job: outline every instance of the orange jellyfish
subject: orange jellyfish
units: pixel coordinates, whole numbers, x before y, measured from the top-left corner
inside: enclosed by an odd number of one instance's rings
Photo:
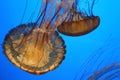
[[[79,5],[81,9],[80,10],[79,12],[77,9],[77,7],[79,2],[80,1],[76,0],[75,1],[72,6],[72,9],[70,9],[68,16],[62,24],[57,27],[59,28],[57,28],[59,32],[65,35],[72,36],[79,36],[84,35],[92,31],[98,27],[100,22],[100,20],[99,16],[94,16],[92,11],[93,9],[93,5],[94,7],[95,0],[92,1],[91,5],[90,6],[90,1],[84,2],[83,2],[80,0],[82,2],[80,2],[81,4]],[[87,6],[81,7],[81,6],[86,4],[87,2]],[[88,5],[88,9],[86,10],[83,8],[87,7]]]
[[[34,23],[22,24],[16,27],[9,31],[9,32],[6,36],[4,40],[3,47],[4,52],[5,54],[12,63],[23,70],[28,72],[31,73],[36,74],[40,74],[45,73],[54,69],[59,66],[59,64],[63,61],[65,52],[66,52],[66,47],[63,39],[59,35],[56,30],[56,27],[61,23],[63,18],[61,18],[66,16],[61,14],[60,15],[60,10],[62,9],[60,5],[62,2],[53,3],[54,0],[51,1],[47,0],[43,0],[44,8],[42,7],[43,9],[36,22]]]

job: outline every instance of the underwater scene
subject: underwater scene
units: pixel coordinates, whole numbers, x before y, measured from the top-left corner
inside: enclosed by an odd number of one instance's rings
[[[120,29],[120,15],[120,1],[118,0],[61,0],[1,0],[0,3],[0,80],[120,80]]]

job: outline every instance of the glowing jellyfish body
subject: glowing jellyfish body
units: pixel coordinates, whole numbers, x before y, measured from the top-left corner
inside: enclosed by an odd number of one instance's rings
[[[58,28],[58,31],[63,34],[70,36],[80,36],[88,33],[92,31],[97,28],[97,27],[99,23],[99,17],[97,16],[93,17],[90,17],[83,20],[68,22],[63,22],[62,25],[61,24]]]
[[[81,12],[77,11],[77,7],[78,1],[76,0],[76,5],[74,2],[73,5],[72,10],[71,8],[68,16],[64,22],[59,26],[57,27],[59,28],[57,28],[60,33],[70,36],[80,36],[88,33],[92,31],[96,28],[97,28],[100,22],[100,20],[99,16],[94,16],[92,13],[92,9],[94,4],[94,2],[93,0],[92,7],[92,8],[87,11],[90,11],[91,9],[91,12],[88,13],[91,15],[89,15],[85,12],[79,11]],[[84,5],[83,3],[82,5]]]
[[[13,28],[6,36],[3,45],[4,52],[5,54],[11,62],[20,68],[30,73],[37,74],[41,74],[47,72],[56,68],[61,63],[64,58],[64,55],[66,51],[65,49],[65,45],[64,41],[58,34],[55,30],[55,28],[59,23],[55,22],[58,21],[60,22],[61,19],[58,17],[58,13],[60,9],[57,8],[57,10],[54,16],[49,18],[48,17],[45,12],[46,12],[47,8],[48,1],[46,1],[45,9],[43,10],[41,15],[38,19],[39,22],[39,18],[42,18],[42,21],[41,21],[38,26],[37,22],[35,23],[24,24],[20,25],[15,28]],[[57,20],[56,20],[53,19],[55,18],[56,19],[56,15],[57,16]],[[54,22],[54,24],[52,23],[51,22],[54,20]],[[49,14],[51,16],[53,15],[51,15]]]
[[[29,33],[34,26],[32,23],[31,24],[25,25],[21,25],[11,30],[8,34],[5,39],[4,46],[3,45],[4,49],[6,55],[12,63],[26,71],[29,72],[37,74],[52,70],[59,65],[62,60],[63,60],[65,51],[65,47],[63,39],[59,36],[57,32],[52,33],[52,34],[50,33],[39,31],[39,29],[34,29],[34,31],[33,32],[29,34]]]

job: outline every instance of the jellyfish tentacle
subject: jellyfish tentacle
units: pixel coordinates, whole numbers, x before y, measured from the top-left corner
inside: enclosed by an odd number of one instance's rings
[[[67,17],[69,19],[65,19],[68,21],[65,21],[60,25],[57,27],[58,31],[63,34],[69,36],[81,36],[87,34],[91,32],[99,26],[100,20],[99,16],[94,16],[92,11],[95,1],[96,0],[93,0],[92,4],[90,6],[90,2],[88,0],[87,3],[88,7],[88,11],[85,11],[84,9],[84,13],[81,9],[80,13],[78,10],[77,12],[77,6],[75,2],[72,4],[72,10],[71,7],[68,14],[70,15]]]
[[[91,7],[91,15],[94,16],[93,13],[93,9],[95,2],[95,0],[93,0]]]
[[[20,69],[22,67],[24,59],[27,54],[26,53],[28,52],[28,48],[27,46],[26,51],[24,51],[22,58],[20,62]]]
[[[78,0],[75,0],[74,6],[75,4],[76,8],[78,4]]]
[[[42,59],[44,55],[44,47],[43,49],[46,39],[45,41],[46,36],[45,32],[42,36],[42,38],[41,43],[39,48],[42,52],[43,51],[42,55],[38,54],[38,60],[35,70],[34,68],[34,72],[37,70],[41,60],[42,60]]]
[[[96,80],[105,74],[111,71],[116,69],[120,69],[120,63],[113,63],[113,64],[106,66],[100,70],[96,72],[87,79],[91,80]]]
[[[45,8],[42,13],[43,13],[42,21],[41,22],[39,26],[39,28],[40,28],[43,22],[44,18],[46,14],[46,10],[48,5],[48,2],[46,0],[45,7]],[[36,23],[40,20],[41,16],[40,17],[39,16],[37,20]]]
[[[46,1],[44,10],[42,11],[36,22],[37,24],[43,14],[42,20],[39,26],[39,29],[41,29],[41,26],[44,18],[46,14],[46,12],[45,14],[48,4],[48,2]],[[38,41],[39,31],[38,30],[37,35],[36,39],[37,38],[36,40],[35,47]]]
[[[66,51],[65,48],[66,48],[65,45],[64,40],[59,35],[56,31],[56,27],[61,23],[63,19],[60,19],[63,17],[64,19],[66,15],[63,15],[59,14],[59,13],[61,9],[60,4],[58,8],[57,6],[57,10],[54,15],[55,16],[50,16],[46,17],[47,15],[47,11],[45,10],[49,9],[48,6],[48,5],[50,1],[48,0],[42,0],[45,1],[45,7],[42,11],[38,18],[37,19],[35,23],[24,24],[20,25],[15,28],[14,28],[9,32],[5,38],[3,45],[3,48],[6,55],[11,62],[18,67],[25,71],[30,72],[28,73],[38,74],[42,74],[52,70],[59,66],[59,65],[62,61],[64,59],[64,55]],[[49,29],[52,28],[53,30]],[[54,21],[54,23],[51,22]],[[52,17],[50,18],[48,17]],[[49,21],[49,25],[48,23]]]
[[[25,8],[21,19],[20,24],[21,24],[24,18],[27,8],[28,4],[28,0],[26,0]]]
[[[119,78],[120,80],[120,70],[119,70],[115,72],[110,74],[102,79],[103,80],[114,80],[115,78]]]
[[[47,30],[49,28],[50,24],[56,16],[56,14],[57,16],[61,8],[60,6],[52,18],[48,24],[46,28]]]
[[[37,0],[37,4],[35,6],[34,10],[30,16],[30,17],[27,22],[30,22],[32,21],[34,15],[35,15],[36,10],[40,0]],[[41,10],[41,9],[42,8],[38,9]],[[37,15],[37,17],[36,20],[38,17]],[[31,20],[31,21],[30,21],[30,20]]]

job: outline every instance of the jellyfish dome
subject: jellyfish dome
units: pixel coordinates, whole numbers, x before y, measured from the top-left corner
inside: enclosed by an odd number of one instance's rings
[[[40,74],[45,73],[54,69],[59,66],[59,64],[63,61],[65,52],[66,52],[64,40],[59,35],[57,31],[56,33],[56,27],[60,22],[61,19],[60,16],[58,18],[58,14],[60,10],[60,8],[56,7],[57,8],[56,11],[49,5],[53,4],[47,0],[43,0],[45,4],[45,8],[42,10],[41,14],[35,23],[21,24],[18,26],[10,30],[8,34],[6,36],[4,40],[3,47],[4,52],[5,54],[12,63],[18,67],[30,73],[36,74]],[[52,14],[48,16],[47,13],[48,9],[51,10],[51,8],[54,10],[55,14],[53,16],[53,12]],[[55,6],[53,5],[54,8],[56,5],[55,3]],[[58,21],[59,23],[57,23]]]
[[[90,1],[86,2],[83,0],[84,1],[75,0],[72,4],[71,2],[72,6],[69,10],[68,16],[62,24],[57,27],[59,28],[57,28],[59,32],[65,35],[70,36],[79,36],[87,34],[91,32],[99,26],[100,20],[99,16],[94,16],[92,11],[94,4],[95,0],[93,0],[91,4],[90,5]],[[80,8],[79,7],[79,12],[77,8],[78,4],[79,4]],[[85,9],[85,7],[88,7],[88,9]],[[86,6],[81,6],[84,5],[87,4]],[[80,2],[80,5],[79,3]]]

